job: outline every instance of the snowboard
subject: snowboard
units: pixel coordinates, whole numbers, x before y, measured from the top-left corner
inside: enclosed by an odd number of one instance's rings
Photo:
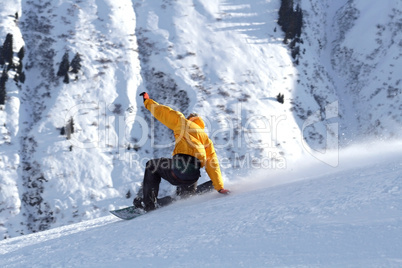
[[[110,213],[122,219],[126,220],[130,220],[140,216],[146,213],[143,209],[139,209],[134,206],[130,206],[124,208],[110,211]],[[213,189],[212,181],[207,181],[197,186],[196,195],[200,195],[209,192],[211,192]],[[175,199],[169,196],[167,196],[160,199],[157,199],[159,209],[161,207],[162,207],[166,206],[172,203]]]

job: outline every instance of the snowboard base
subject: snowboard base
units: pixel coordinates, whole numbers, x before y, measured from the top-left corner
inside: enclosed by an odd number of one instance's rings
[[[133,219],[146,213],[144,210],[139,209],[134,206],[129,206],[131,207],[121,208],[123,209],[114,210],[110,211],[110,213],[122,219],[127,220]]]

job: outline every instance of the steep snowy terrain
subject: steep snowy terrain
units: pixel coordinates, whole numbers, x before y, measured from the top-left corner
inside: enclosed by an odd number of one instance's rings
[[[24,84],[15,85],[13,80],[7,82],[7,88],[15,88],[15,93],[11,95],[8,89],[8,97],[17,99],[21,106],[7,112],[14,107],[11,101],[6,103],[6,119],[11,122],[3,125],[7,129],[14,124],[19,127],[19,131],[9,132],[10,143],[3,143],[4,149],[19,154],[13,159],[4,153],[4,159],[10,162],[6,167],[3,186],[7,195],[2,198],[2,222],[4,237],[28,233],[81,220],[95,217],[106,211],[111,198],[123,199],[125,193],[131,188],[126,184],[133,184],[129,175],[122,176],[122,172],[129,172],[129,161],[121,161],[113,163],[119,157],[118,152],[125,145],[118,137],[120,129],[127,130],[131,129],[131,124],[121,124],[120,117],[127,121],[132,115],[126,109],[136,102],[136,90],[141,80],[139,73],[139,65],[136,40],[134,34],[135,17],[131,1],[120,1],[118,8],[107,2],[99,3],[90,1],[74,3],[70,2],[22,1],[19,6],[20,19],[14,24],[19,27],[12,32],[23,36],[26,50],[25,60],[26,80]],[[78,52],[81,57],[82,69],[76,74],[70,73],[70,83],[66,84],[56,73],[65,53],[69,54],[70,61]],[[68,141],[61,131],[72,117],[74,121],[74,132]],[[15,14],[7,10],[2,18],[7,21],[12,19],[8,14]],[[99,203],[108,199],[105,203]]]
[[[380,4],[374,1],[356,0],[342,0],[340,1],[301,1],[305,26],[301,38],[304,42],[300,46],[300,64],[297,68],[301,77],[294,89],[296,107],[300,107],[305,111],[297,115],[301,120],[301,124],[305,123],[305,118],[320,109],[322,119],[329,119],[323,114],[325,107],[335,102],[339,104],[340,144],[345,145],[364,140],[377,139],[381,140],[401,138],[401,118],[402,112],[401,91],[401,76],[397,74],[402,67],[401,55],[402,43],[402,3],[397,0],[390,0]],[[311,137],[324,136],[315,141],[325,140],[325,130],[316,128],[312,132]]]
[[[25,82],[18,81],[18,71],[1,66],[0,73],[8,72],[5,105],[0,106],[0,225],[2,238],[14,237],[108,215],[108,209],[129,205],[142,179],[144,165],[149,158],[170,156],[173,146],[172,135],[165,127],[154,121],[144,109],[138,94],[146,89],[156,101],[169,105],[185,113],[197,112],[205,119],[208,131],[216,146],[226,183],[236,189],[236,177],[250,178],[250,172],[259,169],[268,174],[278,170],[290,172],[293,163],[310,155],[331,166],[337,166],[339,156],[328,151],[363,140],[381,139],[385,141],[401,138],[401,88],[399,71],[401,67],[401,2],[396,0],[382,2],[357,0],[325,1],[300,1],[304,25],[301,36],[299,62],[295,64],[288,46],[283,43],[284,34],[277,23],[281,1],[222,0],[218,1],[196,0],[170,1],[112,0],[66,1],[26,0],[0,1],[0,46],[10,32],[13,36],[14,64],[19,65],[18,51],[24,46],[23,70],[26,77]],[[62,74],[65,58],[70,64],[78,54],[81,61],[79,70]],[[161,194],[168,194],[174,189],[164,182]],[[278,93],[286,95],[284,105],[275,100]],[[68,122],[74,121],[73,132]],[[382,14],[373,19],[372,13]]]
[[[341,152],[339,167],[335,169],[308,159],[291,165],[292,171],[272,172],[268,174],[253,174],[254,180],[250,178],[232,185],[233,195],[225,196],[214,193],[181,201],[130,221],[122,221],[111,215],[38,233],[0,241],[0,267],[13,267],[402,267],[402,261],[402,172],[400,143],[389,144],[357,146]],[[371,151],[382,151],[376,155]]]

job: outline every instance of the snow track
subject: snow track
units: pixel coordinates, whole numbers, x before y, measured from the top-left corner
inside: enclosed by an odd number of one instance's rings
[[[387,148],[382,146],[384,153],[374,156],[364,156],[365,150],[361,147],[341,153],[341,165],[335,169],[326,167],[321,164],[312,164],[310,168],[321,171],[321,175],[312,176],[307,169],[293,168],[301,180],[292,180],[283,173],[282,180],[269,178],[247,188],[242,181],[232,185],[233,195],[223,196],[213,193],[181,201],[130,221],[123,221],[111,216],[7,240],[0,242],[0,267],[216,267],[400,267],[402,263],[402,179],[401,152],[391,147],[398,148],[399,143]],[[354,158],[356,164],[353,168],[347,163],[349,158]]]

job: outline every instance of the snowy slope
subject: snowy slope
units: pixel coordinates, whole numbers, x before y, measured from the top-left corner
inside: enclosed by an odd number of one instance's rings
[[[233,194],[227,197],[213,193],[179,202],[130,221],[123,221],[111,216],[104,217],[25,236],[4,240],[0,244],[0,267],[240,267],[402,267],[402,179],[402,166],[399,160],[402,156],[399,144],[388,144],[357,146],[341,152],[339,167],[335,169],[306,159],[310,164],[306,167],[295,163],[291,172],[274,172],[270,174],[255,174],[256,180],[238,181],[232,185]],[[382,151],[377,154],[370,154],[373,150]]]
[[[173,146],[172,134],[152,119],[144,108],[138,94],[146,89],[157,102],[169,105],[185,113],[197,112],[205,119],[208,131],[215,144],[226,184],[234,186],[237,177],[251,178],[249,173],[258,170],[271,174],[279,169],[289,173],[294,163],[311,155],[332,166],[338,166],[338,156],[327,151],[362,140],[381,139],[399,139],[401,135],[400,53],[401,2],[396,0],[389,0],[386,5],[377,1],[300,1],[304,20],[299,65],[295,65],[277,23],[280,1],[222,0],[145,1],[139,0],[6,1],[0,0],[0,42],[9,33],[13,33],[15,54],[24,45],[26,52],[23,61],[26,83],[15,83],[13,70],[6,84],[7,92],[6,106],[0,108],[0,229],[2,238],[14,237],[108,215],[108,209],[129,205],[141,182],[145,163],[149,158],[170,156]],[[65,84],[57,74],[62,58],[67,52],[70,61],[78,53],[82,59],[82,67],[78,74],[70,74],[70,84]],[[61,132],[71,118],[75,119],[74,132],[69,140]],[[174,189],[163,182],[161,195],[168,194]],[[274,97],[279,93],[285,94],[285,104],[278,103]],[[376,9],[381,13],[377,21],[371,18]]]
[[[16,31],[12,31],[17,37],[22,35],[25,42],[26,53],[24,63],[26,71],[26,83],[16,86],[11,79],[7,84],[8,89],[15,87],[15,97],[22,105],[16,108],[11,100],[6,103],[6,116],[13,119],[20,128],[16,133],[11,132],[11,143],[3,149],[19,153],[13,162],[8,164],[11,154],[5,154],[2,163],[11,166],[5,170],[2,184],[9,196],[2,198],[7,203],[2,203],[2,222],[4,237],[19,235],[79,221],[84,218],[92,218],[106,212],[112,198],[122,199],[129,189],[134,188],[134,182],[130,180],[130,175],[121,175],[129,171],[130,161],[124,159],[125,132],[131,130],[131,124],[120,124],[136,115],[134,110],[125,111],[136,103],[136,90],[141,81],[136,41],[134,34],[135,16],[131,1],[119,1],[118,5],[108,2],[88,1],[76,3],[70,2],[23,1],[5,11],[4,20],[10,20],[9,14],[13,8],[21,9]],[[70,74],[70,84],[63,83],[63,78],[57,77],[56,73],[64,53],[69,54],[70,61],[76,53],[80,53],[83,67],[77,75]],[[73,118],[75,131],[70,140],[66,140],[66,136],[61,134],[61,128],[65,127],[70,118]],[[6,176],[13,170],[11,165],[18,166],[12,175]],[[115,164],[115,159],[123,159]],[[123,155],[119,155],[123,147]]]

